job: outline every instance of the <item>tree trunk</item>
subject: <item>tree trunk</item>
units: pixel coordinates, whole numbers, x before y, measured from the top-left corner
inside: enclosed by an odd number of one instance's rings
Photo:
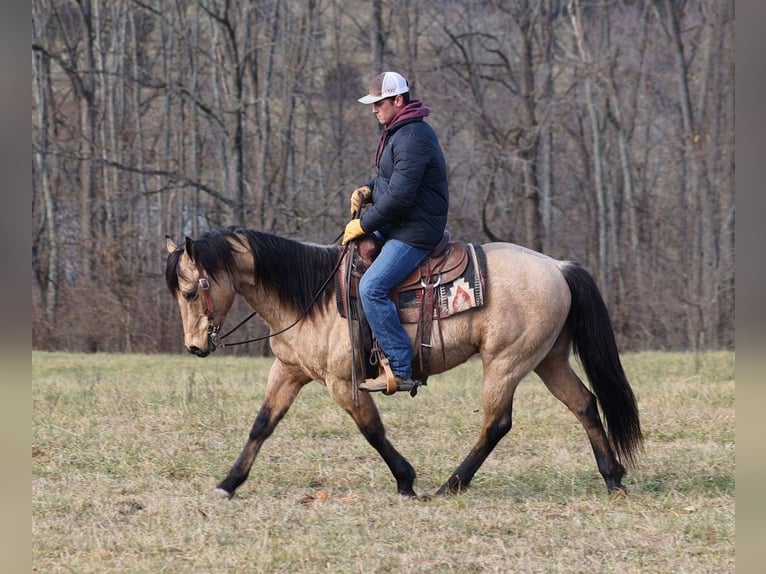
[[[37,188],[39,188],[42,201],[41,212],[41,239],[45,238],[45,242],[39,246],[35,245],[35,250],[39,258],[45,250],[47,256],[39,259],[44,266],[40,269],[38,282],[46,321],[50,328],[55,328],[58,297],[59,265],[58,232],[55,205],[49,179],[49,167],[55,173],[57,169],[55,163],[55,155],[49,154],[50,120],[48,108],[48,97],[45,93],[50,93],[50,75],[48,58],[42,54],[36,53],[33,57],[33,91],[39,135],[38,143],[39,147],[33,157],[38,177]],[[49,166],[50,161],[55,164]]]

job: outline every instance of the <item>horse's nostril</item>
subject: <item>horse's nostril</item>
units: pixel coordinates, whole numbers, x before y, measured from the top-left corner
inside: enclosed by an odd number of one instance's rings
[[[192,346],[187,349],[190,353],[195,355],[199,357],[205,357],[209,354],[209,350],[203,350],[196,346]]]

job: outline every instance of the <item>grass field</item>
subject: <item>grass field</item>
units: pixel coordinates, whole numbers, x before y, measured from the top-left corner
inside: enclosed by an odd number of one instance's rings
[[[258,456],[250,478],[230,501],[214,500],[207,495],[225,475],[243,445],[262,398],[270,360],[217,356],[202,360],[186,356],[84,355],[33,352],[32,495],[32,565],[35,572],[356,573],[603,572],[734,573],[735,413],[734,353],[721,352],[695,356],[672,353],[627,354],[622,359],[639,403],[646,443],[639,466],[627,475],[628,498],[608,497],[582,427],[533,375],[522,383],[515,398],[514,427],[478,472],[470,489],[459,495],[425,501],[400,498],[387,467],[319,384],[308,385]],[[404,393],[377,400],[392,441],[417,469],[416,492],[433,494],[472,447],[480,424],[480,364],[471,362],[445,375],[434,376],[415,399]]]

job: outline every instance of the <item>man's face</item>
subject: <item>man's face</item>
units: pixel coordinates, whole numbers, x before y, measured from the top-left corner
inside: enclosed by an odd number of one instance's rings
[[[390,123],[403,106],[403,99],[400,95],[393,98],[387,98],[379,101],[372,104],[372,112],[376,117],[379,123],[385,126]]]

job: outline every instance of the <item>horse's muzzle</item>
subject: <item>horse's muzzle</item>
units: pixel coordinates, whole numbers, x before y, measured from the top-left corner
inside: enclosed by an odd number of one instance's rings
[[[218,334],[218,329],[214,329],[208,332],[207,343],[207,348],[203,349],[195,345],[187,348],[188,352],[202,358],[206,357],[213,352],[214,352],[219,345]]]
[[[210,350],[206,349],[204,350],[196,346],[192,346],[187,348],[188,352],[197,356],[198,357],[202,358],[206,357],[210,354]]]

